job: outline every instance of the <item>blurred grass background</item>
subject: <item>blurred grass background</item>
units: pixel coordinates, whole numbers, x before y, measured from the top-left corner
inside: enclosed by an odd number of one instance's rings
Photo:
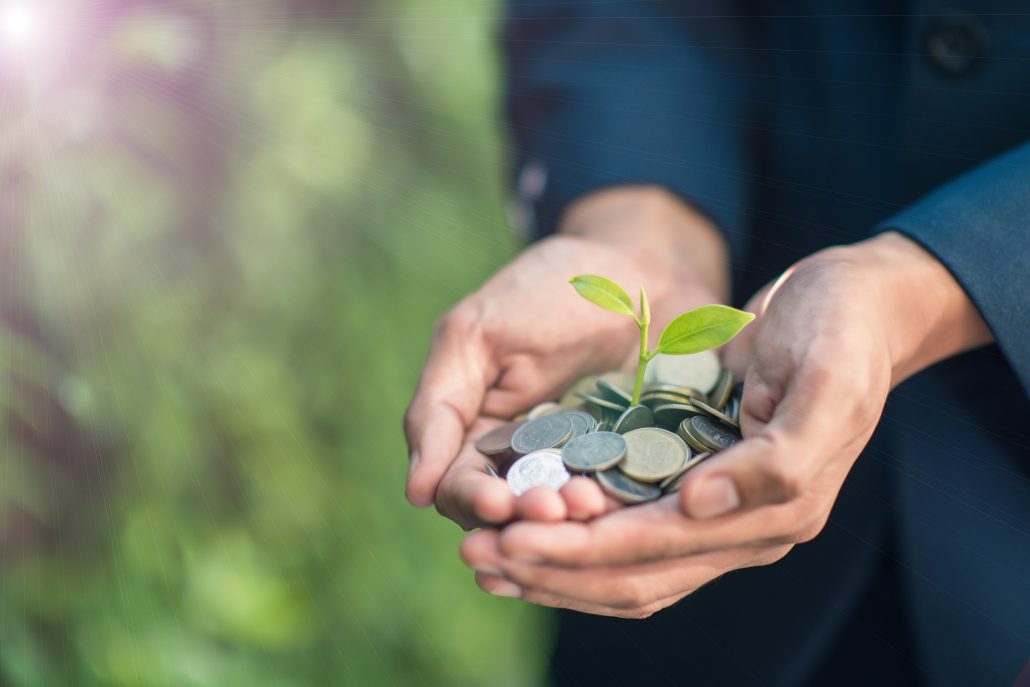
[[[496,7],[491,2],[222,0],[160,2],[67,0],[48,4],[47,35],[0,68],[0,461],[0,685],[525,685],[538,683],[549,642],[545,615],[480,593],[456,554],[461,531],[431,512],[414,511],[401,497],[407,458],[399,423],[424,356],[434,319],[518,249],[504,217],[504,135],[499,121]]]

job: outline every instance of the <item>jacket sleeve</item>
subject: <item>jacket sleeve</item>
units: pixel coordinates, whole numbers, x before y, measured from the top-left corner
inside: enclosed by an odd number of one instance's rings
[[[737,249],[743,238],[746,184],[748,83],[747,51],[731,49],[744,44],[745,26],[727,2],[685,3],[616,1],[545,2],[509,0],[503,38],[507,72],[506,108],[517,150],[518,196],[529,231],[537,237],[553,231],[565,207],[578,196],[604,186],[626,184],[655,184],[679,194],[723,229],[732,247]]]
[[[877,231],[897,230],[921,244],[945,265],[964,289],[994,335],[999,347],[1017,374],[1024,388],[1030,393],[1030,143],[1026,143],[955,179],[879,225]]]

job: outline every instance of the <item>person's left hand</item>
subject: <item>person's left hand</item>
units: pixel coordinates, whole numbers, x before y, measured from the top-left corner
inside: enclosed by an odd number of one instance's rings
[[[502,530],[472,533],[462,543],[461,554],[483,589],[496,595],[517,596],[534,603],[620,617],[647,617],[730,570],[778,561],[796,544],[810,540],[822,530],[847,473],[872,434],[891,386],[937,360],[988,342],[991,335],[961,289],[941,264],[911,241],[890,232],[855,246],[826,250],[800,263],[749,305],[760,317],[725,353],[729,366],[747,370],[741,416],[744,441],[693,469],[679,493],[645,505],[621,509],[588,522],[515,522]],[[570,513],[580,508],[579,499],[596,502],[599,488],[585,480],[575,492],[563,491]]]

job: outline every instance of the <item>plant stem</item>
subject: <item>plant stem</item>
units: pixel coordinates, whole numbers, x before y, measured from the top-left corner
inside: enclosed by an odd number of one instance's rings
[[[634,406],[639,405],[642,389],[645,370],[648,363],[654,354],[648,352],[648,341],[649,321],[638,321],[640,332],[640,349],[636,374],[635,383],[631,404]]]

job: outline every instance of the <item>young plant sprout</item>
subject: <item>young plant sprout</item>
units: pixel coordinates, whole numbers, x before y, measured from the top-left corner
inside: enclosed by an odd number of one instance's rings
[[[754,319],[754,315],[728,306],[720,305],[709,305],[696,308],[678,316],[670,322],[661,335],[657,348],[648,351],[648,336],[651,317],[649,304],[644,289],[640,288],[639,315],[635,310],[630,297],[618,284],[606,278],[595,275],[579,275],[569,281],[583,298],[607,310],[632,317],[640,329],[640,348],[631,405],[639,405],[645,370],[649,361],[659,354],[683,355],[696,353],[720,346],[728,342],[745,326]]]

